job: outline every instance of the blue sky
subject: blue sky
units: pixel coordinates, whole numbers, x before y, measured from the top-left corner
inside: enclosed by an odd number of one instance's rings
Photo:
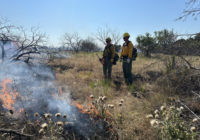
[[[187,33],[193,33],[200,32],[200,20],[195,20],[190,17],[185,21],[175,21],[176,18],[180,16],[182,12],[186,5],[185,4],[186,0],[0,0],[0,16],[7,18],[14,24],[24,26],[25,28],[29,28],[33,26],[39,26],[42,32],[45,32],[49,37],[49,44],[59,45],[60,40],[62,35],[66,32],[72,33],[73,32],[77,32],[84,38],[91,36],[97,31],[98,27],[107,26],[113,29],[118,29],[121,33],[125,32],[129,32],[131,35],[131,40],[134,41],[137,35],[143,34],[147,32],[153,33],[155,31],[165,29],[163,28],[172,29],[180,34]]]

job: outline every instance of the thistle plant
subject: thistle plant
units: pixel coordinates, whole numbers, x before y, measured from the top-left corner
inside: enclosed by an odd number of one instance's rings
[[[145,117],[148,119],[150,119],[150,123],[152,127],[158,131],[159,135],[159,139],[166,140],[195,140],[199,138],[199,134],[196,127],[198,120],[199,119],[195,118],[194,119],[190,121],[186,121],[183,117],[183,112],[184,108],[181,106],[182,107],[168,106],[162,106],[161,105],[160,110],[155,110],[153,114],[149,114]]]

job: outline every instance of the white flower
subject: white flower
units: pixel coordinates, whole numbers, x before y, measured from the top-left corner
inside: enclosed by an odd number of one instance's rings
[[[196,130],[196,128],[194,126],[190,128],[190,132],[191,130],[192,132]]]
[[[151,114],[147,114],[149,115],[146,115],[147,120],[148,119],[153,118],[153,115]]]
[[[117,105],[122,106],[122,103],[121,102]]]
[[[161,111],[165,110],[166,107],[165,106],[161,106],[160,109]]]
[[[155,116],[156,119],[160,117],[159,116],[157,113]]]
[[[49,113],[45,113],[44,116],[46,118],[50,118],[51,116],[51,114]]]
[[[58,127],[59,126],[63,126],[63,122],[60,121],[56,123]]]
[[[185,108],[181,106],[180,109],[181,110],[183,110]]]
[[[34,113],[34,116],[37,117],[39,116],[39,113],[35,112],[37,113]]]
[[[196,118],[194,118],[192,122],[197,122],[199,120]]]
[[[150,122],[151,126],[155,126],[159,124],[158,120],[154,119],[153,118]]]
[[[120,102],[123,103],[124,101],[124,99],[121,99]]]
[[[105,97],[104,95],[102,98],[103,101],[107,99],[106,95]]]
[[[46,123],[44,123],[40,126],[44,129],[46,129],[48,126],[48,124]]]
[[[108,104],[109,109],[110,108],[114,108],[114,105],[110,104]]]
[[[63,117],[65,119],[68,117],[66,116],[68,115],[64,114]]]
[[[184,108],[182,106],[179,108],[177,108],[177,111],[182,111]]]
[[[160,113],[159,112],[157,109],[153,112],[156,114]]]
[[[44,129],[40,129],[39,132],[39,134],[42,134],[44,131]]]
[[[90,95],[90,98],[94,98],[94,95]]]
[[[175,107],[174,106],[170,106],[170,109],[175,109]]]
[[[61,115],[61,113],[57,113],[56,112],[55,117],[60,117]]]

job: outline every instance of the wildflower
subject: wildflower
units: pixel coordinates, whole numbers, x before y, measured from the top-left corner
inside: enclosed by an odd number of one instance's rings
[[[119,106],[122,106],[122,103],[120,101]]]
[[[64,114],[63,117],[65,119],[68,117],[66,116],[68,115]]]
[[[145,117],[148,119],[153,118],[153,115],[151,114],[149,114]]]
[[[160,109],[162,111],[166,109],[166,107],[165,106],[161,106]]]
[[[44,116],[46,118],[50,118],[51,116],[51,114],[47,113],[45,113]]]
[[[57,113],[56,112],[55,117],[60,117],[61,115],[61,113]]]
[[[35,112],[37,113],[34,113],[34,116],[37,117],[39,116],[39,113]]]
[[[91,97],[93,100],[94,96],[95,95],[90,95],[90,99]]]
[[[181,112],[184,108],[182,106],[179,108],[177,108],[177,111]]]
[[[158,120],[154,119],[153,118],[150,122],[151,126],[155,126],[159,124]]]
[[[110,105],[110,108],[114,108],[114,105]]]
[[[102,95],[101,97],[100,95],[98,99],[100,100],[98,101],[100,101],[104,100],[103,99]]]
[[[170,109],[175,109],[175,107],[174,106],[170,106]]]
[[[185,108],[181,106],[180,109],[181,110],[183,110]]]
[[[57,124],[57,126],[63,126],[63,122],[59,121],[55,124]]]
[[[156,119],[160,117],[159,116],[157,113],[155,116]]]
[[[108,104],[109,109],[110,108],[114,108],[114,105],[110,104]]]
[[[159,112],[157,109],[153,112],[156,114],[160,113]]]
[[[120,102],[123,103],[124,101],[124,99],[121,99]]]
[[[44,129],[40,129],[39,131],[39,135],[40,134],[44,133]]]
[[[105,97],[104,95],[102,98],[103,101],[107,99],[106,95]]]
[[[46,123],[44,123],[40,126],[44,129],[46,129],[48,126],[48,124]]]
[[[196,130],[196,128],[194,126],[190,128],[191,133],[192,132]]]
[[[192,122],[197,122],[199,120],[196,118],[194,118]]]

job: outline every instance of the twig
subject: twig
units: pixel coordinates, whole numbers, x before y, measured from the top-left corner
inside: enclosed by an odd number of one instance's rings
[[[200,120],[200,117],[192,111],[189,107],[179,100],[178,101],[178,102],[190,111],[194,116]]]
[[[4,133],[8,133],[12,134],[10,133],[20,136],[29,137],[33,137],[34,135],[25,134],[21,133],[16,130],[8,129],[0,129],[0,132]]]
[[[200,70],[199,68],[196,68],[191,65],[189,61],[188,61],[182,56],[177,56],[179,57],[186,62],[190,69],[199,70]]]
[[[200,94],[197,93],[193,91],[191,91],[192,93],[196,95],[200,98]]]

